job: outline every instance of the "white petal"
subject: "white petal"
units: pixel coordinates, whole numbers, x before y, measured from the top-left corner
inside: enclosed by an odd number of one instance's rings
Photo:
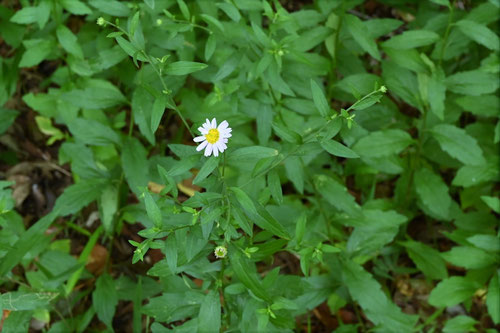
[[[224,151],[227,149],[227,145],[222,141],[221,143],[220,141],[220,146],[222,147],[221,151],[223,152]]]
[[[218,129],[218,130],[222,132],[226,130],[227,129],[229,125],[227,121],[225,120],[219,124]]]
[[[227,139],[228,138],[229,138],[233,135],[230,133],[225,133],[227,134],[223,134],[222,137]]]
[[[195,149],[198,151],[200,151],[207,146],[208,142],[209,141],[204,141]]]
[[[217,129],[217,125],[216,118],[213,118],[211,123],[211,127],[215,129],[216,127]]]
[[[216,158],[219,154],[217,143],[216,142],[213,146],[213,153]]]
[[[222,138],[222,142],[225,143],[229,142],[228,141],[228,139],[226,138]]]
[[[198,130],[201,134],[205,135],[208,134],[209,130],[205,128],[201,127],[199,127]]]
[[[197,137],[196,137],[192,140],[195,142],[200,142],[206,140],[205,136],[199,136]]]
[[[222,146],[226,145],[221,141],[218,141],[216,144],[216,145],[218,149],[221,153],[224,152],[225,148]]]
[[[213,146],[212,144],[208,144],[206,149],[205,150],[204,155],[208,157],[209,156],[210,156],[212,152]]]
[[[210,120],[208,119],[207,118],[204,124],[205,127],[205,124],[207,128],[208,127],[210,126]]]

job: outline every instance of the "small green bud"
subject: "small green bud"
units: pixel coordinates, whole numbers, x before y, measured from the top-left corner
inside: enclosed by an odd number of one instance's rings
[[[156,21],[156,25],[158,26],[162,25],[163,21],[161,19],[157,19]]]
[[[383,85],[384,86],[381,86],[379,90],[383,93],[386,93],[387,92],[387,88]]]
[[[99,17],[97,20],[97,25],[101,26],[105,26],[106,24],[106,22],[104,18],[103,17]]]
[[[225,257],[227,254],[227,248],[223,246],[217,246],[214,251],[215,256],[220,259],[221,258],[225,258]]]

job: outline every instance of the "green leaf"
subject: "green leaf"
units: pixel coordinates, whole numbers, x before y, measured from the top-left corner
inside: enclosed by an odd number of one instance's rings
[[[460,276],[454,276],[443,280],[432,290],[428,300],[429,304],[436,307],[446,307],[453,306],[466,300],[473,296],[474,292],[479,288],[478,284]]]
[[[147,161],[147,152],[140,142],[135,138],[129,138],[124,143],[121,158],[121,162],[125,177],[131,190],[138,198],[142,192],[140,189],[146,187],[149,180],[148,171],[149,165]]]
[[[449,212],[452,200],[448,192],[448,188],[440,176],[439,176],[429,169],[425,168],[421,168],[416,171],[414,175],[414,183],[416,192],[419,198],[428,210],[441,219],[447,220],[449,216]]]
[[[19,114],[19,111],[7,109],[0,107],[0,135],[4,133],[11,125]]]
[[[14,23],[23,24],[37,23],[42,30],[49,19],[51,7],[51,3],[47,0],[41,0],[38,6],[34,7],[27,7],[23,8],[15,13],[9,20]]]
[[[410,30],[404,32],[401,34],[392,37],[387,41],[383,43],[383,46],[395,49],[414,49],[423,46],[429,45],[435,42],[440,38],[438,34],[432,31],[420,30]]]
[[[477,23],[473,21],[464,19],[457,22],[455,24],[460,30],[460,31],[471,39],[484,46],[494,51],[498,51],[500,48],[500,40],[498,36],[494,32],[484,25]]]
[[[402,151],[413,142],[412,138],[407,132],[397,129],[389,129],[370,133],[369,135],[362,138],[351,148],[362,157],[381,157],[399,153]]]
[[[356,42],[360,45],[362,49],[370,54],[374,58],[380,61],[381,59],[380,54],[378,50],[375,41],[371,37],[369,32],[361,20],[357,17],[353,15],[348,14],[344,16],[347,27],[350,33]]]
[[[474,71],[459,72],[447,77],[446,80],[447,89],[453,92],[460,94],[478,96],[495,92],[498,88],[499,84],[497,75],[483,72],[478,70],[472,70]]]
[[[326,117],[329,115],[330,111],[330,107],[328,102],[322,90],[319,86],[315,81],[311,79],[310,82],[313,99],[315,105],[321,116]]]
[[[35,40],[28,40],[23,42],[26,48],[26,50],[23,55],[19,63],[19,67],[31,67],[37,65],[44,60],[51,54],[54,49],[55,44],[53,40],[44,40],[39,39]]]
[[[237,22],[239,22],[241,18],[241,15],[238,10],[232,3],[228,2],[229,3],[217,3],[216,6],[220,8],[226,15],[234,21]]]
[[[455,103],[462,107],[466,111],[473,113],[475,115],[487,117],[496,117],[498,113],[497,111],[500,107],[500,98],[495,95],[483,95],[481,96],[463,96],[455,99]]]
[[[418,319],[418,316],[404,314],[395,304],[390,301],[382,290],[380,284],[367,272],[358,264],[351,260],[342,260],[341,267],[343,283],[346,285],[353,299],[357,301],[370,321],[377,325],[379,331],[397,333],[414,331],[414,327]]]
[[[190,12],[188,7],[184,1],[182,0],[177,0],[177,3],[182,14],[187,21],[189,21],[191,18]]]
[[[153,105],[151,115],[151,123],[150,125],[151,129],[151,133],[155,133],[156,132],[158,128],[164,113],[166,106],[166,97],[162,95],[160,98],[156,98]]]
[[[38,293],[34,292],[16,291],[14,292],[9,292],[3,293],[0,297],[0,309],[11,311],[21,311],[34,310],[40,308],[44,308],[50,306],[51,301],[59,295],[57,293],[43,292]]]
[[[108,126],[104,125],[98,121],[79,118],[75,118],[77,119],[72,120],[68,125],[70,131],[75,137],[75,138],[83,143],[90,145],[101,145],[116,144],[120,146],[121,140],[117,133]]]
[[[107,181],[106,179],[86,179],[88,180],[83,180],[66,188],[63,193],[56,201],[54,209],[59,215],[64,216],[76,213],[89,204],[99,198]]]
[[[441,257],[439,252],[433,248],[422,243],[411,240],[401,243],[406,249],[410,257],[417,267],[419,269],[425,274],[427,278],[431,279],[440,280],[444,279],[448,277],[445,261]]]
[[[118,305],[118,298],[115,285],[115,282],[109,274],[104,273],[97,279],[96,283],[96,287],[92,295],[92,301],[97,315],[100,320],[108,326],[108,328],[112,329],[112,321],[115,314],[116,308],[117,303]]]
[[[329,140],[327,141],[321,141],[320,143],[323,148],[324,149],[329,153],[335,156],[337,156],[347,158],[359,158],[359,155],[355,152],[349,148],[338,142],[334,140]]]
[[[268,186],[271,192],[271,194],[275,201],[280,205],[283,203],[283,196],[281,184],[280,179],[278,174],[275,170],[271,170],[268,174],[267,178]]]
[[[500,252],[500,241],[499,237],[492,235],[481,234],[477,234],[475,235],[467,238],[467,241],[472,244],[479,248],[488,252]]]
[[[221,22],[217,19],[209,15],[205,14],[200,14],[200,16],[204,21],[217,27],[220,31],[224,33],[225,31],[224,27]]]
[[[451,319],[447,320],[443,328],[443,333],[461,333],[474,332],[475,330],[474,326],[478,323],[476,320],[468,316],[463,315],[459,315]]]
[[[78,89],[72,90],[62,95],[62,99],[78,107],[85,109],[100,109],[107,108],[125,103],[126,99],[119,89],[108,82],[102,82],[94,86],[88,87],[82,90]]]
[[[193,181],[193,184],[198,184],[211,174],[214,169],[218,166],[220,159],[215,157],[211,157],[205,160],[205,162],[196,176]]]
[[[156,202],[148,191],[147,191],[145,192],[144,193],[144,198],[145,206],[148,217],[149,217],[156,227],[161,227],[162,225],[162,215],[161,211]]]
[[[113,226],[114,216],[118,209],[119,196],[117,187],[112,185],[108,185],[102,192],[98,202],[99,206],[99,211],[102,224],[106,232],[106,234],[111,235],[113,231]]]
[[[347,213],[352,216],[357,216],[361,214],[361,211],[359,206],[355,201],[354,197],[349,194],[346,187],[342,185],[336,181],[324,175],[320,175],[315,177],[314,182],[316,188],[321,196],[332,205],[339,210]]]
[[[300,157],[296,156],[289,156],[285,161],[285,168],[286,174],[288,178],[293,184],[299,193],[303,194],[305,177],[304,168],[303,162]]]
[[[214,34],[211,34],[207,39],[205,46],[204,57],[205,55],[205,60],[208,62],[212,56],[216,48],[217,42],[217,40]]]
[[[205,296],[202,302],[200,307],[200,311],[198,317],[198,325],[199,329],[198,332],[203,333],[219,332],[221,325],[221,310],[220,297],[217,291],[212,290]]]
[[[494,159],[484,164],[476,165],[466,165],[461,167],[457,172],[455,177],[451,183],[456,186],[470,187],[481,184],[486,182],[498,180],[500,179],[500,171],[498,167],[498,159]]]
[[[474,138],[468,135],[465,130],[448,124],[441,124],[433,127],[431,131],[434,137],[439,143],[442,149],[450,155],[463,163],[467,165],[480,165],[486,163],[481,149]]]
[[[240,281],[242,283],[256,296],[264,301],[271,302],[270,296],[264,289],[260,280],[258,279],[255,267],[252,263],[251,265],[248,260],[243,256],[238,248],[231,246],[229,249],[229,256],[232,268],[234,272]]]
[[[185,61],[179,61],[170,64],[166,66],[165,72],[166,74],[171,75],[185,75],[205,69],[208,65],[201,63],[197,62]]]
[[[247,211],[252,214],[257,214],[257,211],[253,201],[244,191],[239,188],[235,187],[229,187],[229,191],[230,190],[234,193],[236,198],[241,205],[243,209]]]
[[[489,313],[494,323],[497,325],[500,323],[500,270],[497,270],[494,274],[489,283],[488,288],[486,303],[488,309],[488,313]]]
[[[500,200],[498,197],[486,196],[481,196],[481,199],[495,212],[499,214],[500,214]]]
[[[39,220],[25,232],[22,235],[7,252],[0,263],[0,276],[2,277],[15,267],[32,248],[44,238],[44,233],[56,218],[59,212],[59,208],[57,204],[51,212]]]
[[[301,136],[297,133],[282,124],[277,122],[273,122],[272,125],[273,131],[274,129],[275,134],[285,141],[296,144],[301,142],[302,140]]]
[[[65,9],[69,12],[75,15],[85,15],[92,14],[92,10],[82,2],[78,0],[60,0],[60,2],[64,9]]]
[[[79,44],[76,36],[64,25],[60,25],[56,30],[56,34],[59,42],[64,49],[69,53],[80,59],[84,58],[83,52]]]
[[[92,6],[98,9],[102,12],[109,15],[121,17],[126,17],[130,15],[130,10],[128,6],[124,3],[116,0],[90,0],[89,3]]]
[[[234,151],[228,156],[229,160],[240,161],[253,161],[264,158],[278,156],[279,151],[273,148],[261,146],[251,146],[239,148]]]

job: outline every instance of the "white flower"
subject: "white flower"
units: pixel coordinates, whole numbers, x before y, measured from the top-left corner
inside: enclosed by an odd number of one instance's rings
[[[217,246],[214,251],[215,256],[220,259],[220,258],[224,258],[227,254],[227,249],[223,246]]]
[[[232,136],[231,133],[232,129],[228,127],[229,125],[227,121],[225,120],[220,123],[217,128],[217,123],[214,117],[211,122],[207,118],[205,123],[200,127],[198,129],[202,135],[194,138],[194,142],[202,142],[195,150],[200,151],[205,148],[204,155],[208,157],[212,154],[217,157],[219,154],[219,152],[224,152],[227,148],[228,138]]]

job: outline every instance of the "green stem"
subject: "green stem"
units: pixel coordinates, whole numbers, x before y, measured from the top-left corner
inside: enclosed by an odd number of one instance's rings
[[[453,14],[455,5],[455,1],[452,2],[449,7],[450,12],[448,18],[448,22],[444,37],[443,38],[443,42],[440,53],[439,60],[439,65],[440,67],[444,56],[444,54],[448,41],[449,34],[451,29],[453,18]]]
[[[147,59],[159,78],[163,87],[164,91],[168,91],[168,88],[160,72],[157,67],[154,63],[149,55],[143,50],[142,52],[143,54]],[[188,124],[185,118],[177,107],[174,108],[174,109],[182,121],[184,125],[192,137],[194,138],[195,136]]]

